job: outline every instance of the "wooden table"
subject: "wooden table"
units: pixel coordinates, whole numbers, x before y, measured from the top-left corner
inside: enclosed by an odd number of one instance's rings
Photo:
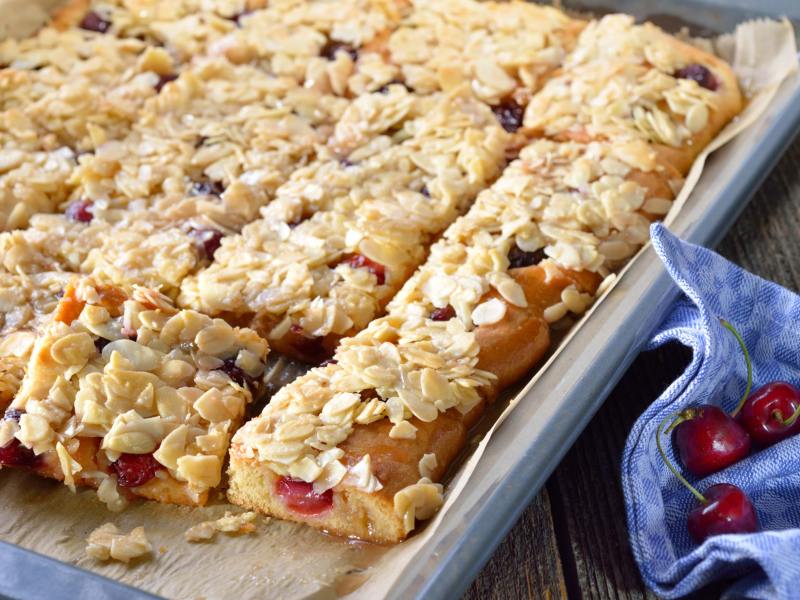
[[[525,598],[594,598],[611,599],[656,598],[644,586],[630,551],[619,475],[620,459],[627,434],[637,417],[688,364],[692,354],[687,348],[674,344],[639,356],[549,480],[545,488],[530,505],[464,597],[469,600]],[[800,290],[800,140],[799,136],[762,186],[717,250],[724,256],[752,272],[796,291]],[[721,586],[699,592],[698,598],[718,597]]]

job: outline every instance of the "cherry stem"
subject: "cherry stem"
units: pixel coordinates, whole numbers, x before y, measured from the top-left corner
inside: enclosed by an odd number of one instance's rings
[[[777,410],[773,411],[772,415],[774,419],[784,426],[789,426],[793,425],[800,415],[800,406],[798,406],[789,418],[784,420],[781,411]]]
[[[657,430],[656,441],[658,450],[664,462],[670,470],[686,488],[690,490],[695,497],[703,504],[708,504],[708,500],[693,486],[687,480],[673,465],[666,455],[661,443],[661,438],[664,427],[668,421],[672,421],[669,428],[669,432],[678,424],[686,419],[679,413],[675,413],[666,417],[659,425]]]
[[[733,334],[737,340],[741,348],[744,355],[747,371],[747,384],[744,393],[736,407],[730,415],[735,418],[740,411],[749,396],[752,384],[752,363],[747,348],[743,339],[739,332],[728,322],[724,319],[720,319],[721,324]]]

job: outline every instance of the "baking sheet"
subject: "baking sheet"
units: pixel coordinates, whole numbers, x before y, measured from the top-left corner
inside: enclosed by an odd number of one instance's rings
[[[233,539],[222,537],[212,544],[190,545],[183,540],[183,533],[190,525],[221,515],[227,507],[221,501],[203,509],[184,509],[145,503],[134,505],[121,515],[110,515],[89,490],[73,495],[61,484],[40,480],[25,473],[5,472],[0,477],[0,505],[5,507],[0,539],[42,552],[59,559],[168,597],[262,597],[266,596],[328,598],[344,593],[366,580],[353,596],[374,598],[413,589],[419,577],[408,570],[421,564],[436,566],[436,562],[422,558],[449,536],[446,527],[465,495],[492,491],[489,487],[465,486],[466,480],[489,462],[498,447],[493,434],[504,432],[502,422],[523,396],[527,400],[522,406],[529,409],[537,403],[552,410],[559,407],[560,383],[547,387],[547,402],[530,397],[529,389],[541,387],[554,368],[545,369],[517,395],[447,489],[447,503],[435,520],[409,541],[391,549],[357,543],[347,543],[304,527],[279,521],[259,521],[257,533]],[[130,566],[97,563],[83,556],[84,540],[92,529],[109,520],[125,531],[144,523],[156,551],[153,559]],[[776,91],[775,76],[755,79],[760,86],[761,99],[752,101],[749,112],[755,119],[769,104],[769,96]],[[771,32],[767,38],[784,40],[777,52],[771,47],[768,58],[796,59],[787,40],[794,40],[792,35],[781,36]],[[534,412],[531,418],[524,416],[531,433],[547,424],[547,412]],[[625,295],[626,277],[606,301],[592,309],[598,312]],[[565,343],[548,364],[556,366],[577,344]],[[763,57],[740,51],[740,68],[747,57],[760,63]],[[515,438],[517,449],[533,438],[528,434]],[[584,336],[589,326],[580,332],[573,330],[571,336]],[[697,165],[688,179],[697,181]],[[682,205],[688,193],[683,193],[675,207]],[[743,114],[737,124],[746,123],[748,116]],[[637,267],[642,261],[638,258],[629,268]],[[0,9],[0,15],[7,16],[10,11]],[[597,327],[599,319],[586,323]],[[0,7],[8,6],[1,0]]]

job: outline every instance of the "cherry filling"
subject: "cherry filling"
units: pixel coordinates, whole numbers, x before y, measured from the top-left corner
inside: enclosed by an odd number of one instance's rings
[[[228,17],[227,18],[235,23],[237,27],[241,27],[241,19],[251,14],[254,11],[248,10],[244,10],[244,11],[234,14]]]
[[[286,222],[288,226],[293,229],[310,218],[312,214],[308,214],[304,212],[294,217],[289,221]]]
[[[221,246],[221,242],[224,235],[221,231],[211,228],[195,228],[193,227],[188,230],[188,235],[194,239],[195,245],[202,254],[205,259],[212,260],[217,249]]]
[[[365,268],[375,275],[379,286],[385,284],[385,266],[370,259],[360,254],[350,254],[343,257],[338,264],[345,264],[353,268]]]
[[[414,92],[413,88],[404,82],[397,79],[395,79],[374,90],[378,93],[384,94],[388,93],[390,86],[395,85],[401,85],[409,92]]]
[[[497,105],[492,106],[492,110],[502,127],[508,132],[513,133],[517,131],[522,125],[524,113],[524,108],[520,105],[512,98],[507,98]]]
[[[510,250],[508,254],[509,263],[509,268],[518,268],[525,267],[537,264],[545,259],[545,254],[543,249],[539,249],[535,251],[531,252],[524,251],[515,244]]]
[[[70,204],[65,211],[65,216],[70,219],[77,222],[87,223],[92,221],[94,217],[92,209],[93,204],[92,201],[86,200],[80,200]]]
[[[354,47],[346,43],[333,40],[328,40],[326,44],[320,49],[320,56],[325,58],[330,61],[335,60],[337,52],[346,52],[354,62],[358,59],[358,50]]]
[[[220,197],[224,191],[224,188],[221,182],[209,180],[199,181],[193,182],[190,191],[190,195],[194,196],[205,195],[215,196]]]
[[[314,493],[313,484],[287,477],[282,477],[275,483],[275,492],[289,509],[297,513],[307,516],[317,516],[331,509],[333,505],[333,491],[329,489],[321,494]]]
[[[330,352],[325,347],[323,343],[323,338],[309,334],[300,326],[296,324],[292,324],[286,337],[286,344],[294,350],[300,360],[316,365],[330,356]]]
[[[152,454],[134,454],[122,453],[116,462],[111,463],[112,469],[116,472],[118,480],[118,484],[123,487],[135,487],[140,486],[146,483],[154,477],[157,471],[163,468],[161,464],[154,458]]]
[[[431,313],[430,318],[434,321],[447,321],[453,318],[456,314],[455,309],[451,305],[447,305],[446,307],[434,309]]]
[[[5,446],[0,449],[0,465],[12,467],[32,467],[37,464],[38,458],[32,450],[22,445],[18,439],[14,438]]]
[[[252,391],[257,387],[257,379],[249,375],[243,370],[236,365],[236,358],[234,357],[223,360],[223,365],[218,369],[228,375],[228,377],[239,385]]]
[[[12,467],[33,467],[38,463],[39,459],[32,450],[22,445],[18,439],[14,438],[3,447],[0,448],[0,465]],[[4,415],[4,419],[11,420],[18,422],[24,411],[16,409],[8,409]]]
[[[83,18],[79,24],[80,28],[85,30],[92,31],[99,33],[106,33],[110,28],[113,22],[107,20],[97,13],[93,11],[89,11]]]
[[[712,91],[717,90],[720,84],[708,68],[699,64],[691,64],[682,68],[675,72],[674,76],[680,78],[693,80],[703,87]]]
[[[160,93],[163,88],[166,84],[175,80],[178,78],[178,74],[167,74],[165,75],[160,75],[158,80],[154,87],[156,93]]]

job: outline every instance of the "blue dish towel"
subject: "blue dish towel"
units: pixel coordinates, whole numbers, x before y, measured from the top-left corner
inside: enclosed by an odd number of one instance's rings
[[[648,350],[675,339],[694,350],[689,368],[638,418],[628,438],[622,460],[622,479],[632,551],[647,585],[664,598],[676,598],[696,590],[717,579],[735,579],[725,596],[735,598],[800,598],[800,435],[751,454],[747,459],[700,481],[683,472],[701,492],[716,483],[729,482],[743,488],[755,505],[762,528],[760,533],[716,536],[697,546],[687,532],[686,517],[697,501],[667,469],[657,451],[655,435],[659,423],[668,415],[689,406],[713,402],[729,412],[735,407],[747,383],[744,358],[734,336],[719,324],[722,317],[740,330],[753,360],[754,389],[774,379],[800,384],[800,296],[745,271],[711,251],[681,241],[659,223],[651,227],[652,244],[674,280],[685,294],[649,343]],[[662,440],[673,463],[681,467],[669,440]]]

